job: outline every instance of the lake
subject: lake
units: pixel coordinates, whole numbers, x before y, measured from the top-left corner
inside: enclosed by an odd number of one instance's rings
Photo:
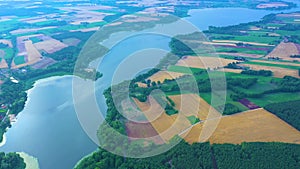
[[[38,81],[33,88],[29,90],[28,95],[29,100],[27,102],[24,110],[18,115],[18,120],[6,134],[7,138],[7,143],[2,147],[0,147],[0,151],[11,152],[11,151],[24,152],[38,158],[41,169],[71,169],[81,158],[95,150],[97,147],[89,138],[82,129],[76,115],[73,104],[72,93],[72,77],[68,76],[63,77],[56,77]],[[150,48],[159,48],[165,50],[169,50],[168,46],[169,38],[160,36],[146,35],[148,37],[142,36],[129,39],[114,47],[108,55],[103,59],[102,64],[99,69],[104,75],[97,83],[97,91],[99,98],[99,104],[102,105],[105,103],[101,94],[111,83],[113,71],[122,61],[126,57],[133,52],[138,50]],[[220,8],[218,9],[206,9],[192,10],[188,13],[192,16],[185,19],[195,24],[198,27],[203,30],[207,29],[209,25],[218,26],[224,26],[258,20],[265,15],[274,11],[255,10],[238,8]],[[128,74],[122,80],[132,78]],[[146,37],[148,43],[144,43]],[[151,64],[155,65],[155,61]],[[105,109],[105,106],[100,106]],[[292,9],[294,11],[299,9]]]
[[[196,9],[190,10],[188,14],[192,17],[188,17],[184,19],[192,23],[196,26],[201,30],[207,30],[209,26],[227,26],[234,25],[242,23],[246,23],[259,20],[260,19],[266,15],[273,13],[285,12],[289,12],[300,11],[300,2],[297,1],[298,7],[293,9],[287,10],[277,11],[255,10],[256,9],[234,8],[216,8],[200,9]]]

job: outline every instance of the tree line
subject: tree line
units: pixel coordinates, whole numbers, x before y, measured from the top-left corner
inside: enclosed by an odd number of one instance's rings
[[[90,156],[83,159],[79,165],[74,168],[77,169],[100,169],[104,168],[117,169],[139,169],[143,168],[152,169],[170,169],[175,168],[182,169],[180,168],[191,169],[210,169],[214,168],[225,169],[229,168],[232,169],[241,169],[245,168],[250,169],[258,169],[256,168],[265,169],[280,169],[285,168],[294,169],[298,169],[300,165],[300,146],[295,144],[275,143],[242,143],[241,145],[225,144],[194,143],[191,146],[183,141],[170,150],[162,154],[147,158],[137,159],[118,156],[111,153],[103,149],[99,149]]]

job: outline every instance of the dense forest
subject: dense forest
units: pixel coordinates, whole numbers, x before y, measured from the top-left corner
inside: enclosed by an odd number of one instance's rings
[[[0,104],[7,104],[7,105],[9,109],[9,113],[17,115],[21,110],[23,110],[25,103],[27,99],[27,95],[25,91],[25,84],[23,83],[14,83],[7,79],[1,86],[0,100]],[[1,142],[3,138],[2,137],[3,133],[5,133],[7,127],[10,127],[10,123],[9,118],[6,114],[6,116],[2,117],[0,125],[0,140]]]
[[[265,109],[271,112],[297,129],[300,130],[300,100],[296,100],[298,101],[291,101],[287,102],[270,104],[266,106],[265,105]]]
[[[24,162],[24,160],[20,157],[21,156],[15,153],[8,153],[6,154],[2,152],[0,154],[0,169],[25,169],[26,165]]]
[[[127,158],[115,155],[102,149],[95,152],[90,156],[85,158],[75,169],[100,169],[104,168],[117,169],[139,169],[143,168],[152,169],[198,169],[210,169],[214,168],[221,169],[265,169],[283,169],[281,168],[298,169],[300,166],[300,146],[298,145],[279,143],[242,143],[241,145],[225,144],[215,144],[211,145],[208,143],[198,143],[190,145],[184,142],[181,142],[170,150],[160,155],[148,158],[138,159]]]

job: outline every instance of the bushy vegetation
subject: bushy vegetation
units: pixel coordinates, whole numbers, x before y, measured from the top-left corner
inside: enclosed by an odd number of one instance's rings
[[[61,50],[51,54],[47,54],[46,56],[52,58],[57,61],[70,60],[75,61],[73,62],[77,61],[75,59],[79,54],[80,50],[81,49],[73,46],[70,46]]]
[[[182,41],[182,40],[176,38],[172,38],[171,43],[170,41],[170,46],[172,50],[172,53],[180,57],[187,55],[194,55],[195,53],[188,45],[183,42]]]
[[[23,110],[25,103],[27,99],[27,95],[25,92],[25,84],[23,83],[14,83],[9,80],[6,80],[1,86],[0,101],[0,105],[3,104],[7,104],[9,109],[9,113],[17,115],[19,112]],[[3,120],[0,121],[0,141],[2,141],[3,137],[2,137],[5,132],[7,127],[10,127],[10,122],[8,116],[5,116]]]
[[[283,92],[295,92],[300,91],[300,79],[298,78],[293,77],[289,76],[286,76],[278,82],[277,83],[279,87],[279,90]]]
[[[72,32],[66,31],[60,34],[54,35],[52,36],[53,38],[61,41],[65,39],[71,38],[75,38],[79,39],[84,42],[88,40],[94,33],[95,32]]]
[[[2,152],[0,154],[0,169],[25,169],[26,165],[24,162],[24,160],[20,157],[21,156],[15,153],[10,153],[4,154],[6,153]]]
[[[280,27],[280,30],[293,31],[298,31],[300,29],[300,25],[296,24],[285,24],[285,25]]]
[[[10,113],[13,114],[18,114],[23,108],[27,99],[27,95],[25,91],[25,84],[23,83],[14,83],[9,80],[6,80],[1,86],[0,103],[3,104],[3,103],[9,105]]]
[[[241,112],[241,110],[236,106],[230,103],[226,103],[228,104],[225,104],[225,109],[224,107],[223,115],[230,115],[235,114],[239,112]]]
[[[191,116],[187,117],[191,124],[193,125],[198,123],[199,121],[200,123],[200,119],[198,117],[194,116]]]
[[[291,55],[293,56],[289,56],[292,58],[300,58],[300,55]]]
[[[146,168],[149,169],[157,169],[180,168],[192,169],[197,168],[210,169],[212,168],[212,164],[210,152],[210,146],[208,143],[200,144],[196,144],[191,146],[186,143],[182,142],[168,152],[161,155],[149,158],[140,159],[126,158],[114,155],[102,149],[101,149],[85,159],[75,168],[78,169],[92,169],[99,168],[122,169],[129,169],[127,168],[136,169]]]
[[[269,70],[257,70],[259,71],[253,70],[245,70],[240,73],[242,74],[252,75],[259,76],[272,76],[273,72]]]

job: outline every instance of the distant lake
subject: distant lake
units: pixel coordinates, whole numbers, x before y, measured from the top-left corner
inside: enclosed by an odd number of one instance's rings
[[[184,19],[192,23],[196,26],[201,30],[207,30],[209,26],[218,26],[218,27],[234,25],[242,23],[246,23],[254,21],[258,21],[266,15],[273,13],[286,12],[300,11],[299,5],[298,7],[293,9],[280,11],[259,10],[242,8],[216,8],[198,9],[194,9],[190,10],[188,14],[191,16]]]
[[[68,76],[58,77],[38,81],[33,89],[29,90],[28,100],[24,110],[19,114],[17,123],[6,133],[7,139],[7,144],[0,148],[0,151],[10,152],[15,151],[19,152],[23,151],[33,156],[38,158],[41,169],[71,169],[81,158],[95,150],[97,147],[82,130],[77,118],[73,105],[72,94],[72,77]],[[100,97],[100,106],[105,103],[101,94],[111,83],[111,78],[113,74],[113,70],[118,66],[121,61],[134,51],[149,48],[157,48],[169,50],[168,46],[169,38],[159,36],[149,35],[145,44],[145,37],[136,37],[122,43],[113,48],[111,52],[103,59],[103,65],[98,69],[105,75],[98,82],[97,92]],[[255,10],[240,8],[221,8],[217,9],[206,9],[192,10],[188,13],[192,16],[185,19],[191,22],[202,30],[207,29],[209,25],[218,26],[225,26],[258,20],[267,14],[275,12],[273,11]],[[124,77],[125,80],[130,77]]]

